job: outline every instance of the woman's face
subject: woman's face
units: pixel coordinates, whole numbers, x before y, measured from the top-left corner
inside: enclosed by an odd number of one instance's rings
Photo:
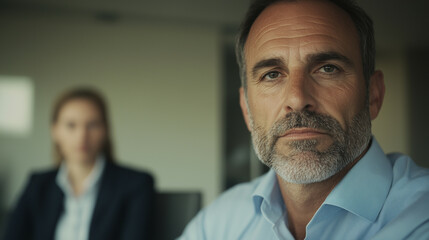
[[[57,120],[52,127],[52,132],[53,138],[66,162],[70,162],[83,164],[93,162],[100,152],[106,138],[106,128],[99,110],[94,103],[89,100],[81,98],[83,99],[73,99],[65,103],[60,110],[58,116]]]

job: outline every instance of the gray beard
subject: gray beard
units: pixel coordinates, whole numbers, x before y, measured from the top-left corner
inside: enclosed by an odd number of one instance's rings
[[[283,118],[274,123],[274,124],[267,134],[261,126],[256,125],[250,115],[252,134],[252,139],[255,150],[260,160],[269,167],[273,169],[284,181],[299,184],[307,184],[324,181],[342,170],[361,154],[367,147],[371,138],[371,124],[368,105],[362,111],[355,115],[351,122],[346,122],[346,128],[344,131],[339,122],[334,118],[330,116],[308,111],[294,112],[289,113]],[[279,153],[277,147],[277,141],[287,130],[300,127],[305,127],[322,130],[328,133],[333,138],[333,143],[325,151],[319,151],[317,147],[319,143],[317,139],[293,141],[288,143],[288,148],[293,149],[286,154]]]

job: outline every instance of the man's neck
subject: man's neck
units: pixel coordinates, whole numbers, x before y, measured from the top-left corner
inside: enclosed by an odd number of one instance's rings
[[[326,198],[334,188],[344,177],[350,170],[361,158],[368,150],[368,148],[352,162],[339,172],[328,179],[323,181],[309,184],[298,184],[286,182],[278,175],[277,176],[278,181],[283,200],[286,206],[288,219],[288,227],[295,239],[304,239],[306,235],[306,227]]]

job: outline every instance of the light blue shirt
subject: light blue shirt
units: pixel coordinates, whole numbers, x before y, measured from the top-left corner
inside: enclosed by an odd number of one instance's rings
[[[83,193],[79,196],[75,196],[72,189],[68,176],[66,164],[63,163],[60,168],[57,175],[56,180],[57,185],[61,188],[64,194],[64,210],[58,221],[55,233],[55,240],[88,240],[90,225],[99,187],[100,179],[104,168],[105,162],[104,158],[98,157],[96,162],[89,176],[85,180]]]
[[[386,156],[375,139],[365,155],[348,173],[337,186],[333,189],[306,227],[306,240],[345,240],[364,239],[385,240],[408,239],[429,239],[429,170],[417,166],[409,157],[399,154],[391,154]],[[249,183],[239,184],[223,194],[209,206],[201,211],[187,226],[180,240],[217,240],[254,239],[263,240],[286,239],[294,239],[287,227],[287,212],[279,188],[275,173],[273,170]]]

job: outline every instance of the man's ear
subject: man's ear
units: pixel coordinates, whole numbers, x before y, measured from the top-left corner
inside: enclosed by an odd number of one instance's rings
[[[240,105],[243,115],[245,122],[249,131],[251,130],[250,127],[249,123],[250,123],[248,110],[247,106],[246,101],[245,91],[243,87],[240,87],[239,91],[240,95]]]
[[[374,120],[378,115],[380,111],[384,98],[385,91],[384,78],[382,71],[378,70],[373,73],[370,79],[369,88],[369,104],[370,114],[371,120]]]

